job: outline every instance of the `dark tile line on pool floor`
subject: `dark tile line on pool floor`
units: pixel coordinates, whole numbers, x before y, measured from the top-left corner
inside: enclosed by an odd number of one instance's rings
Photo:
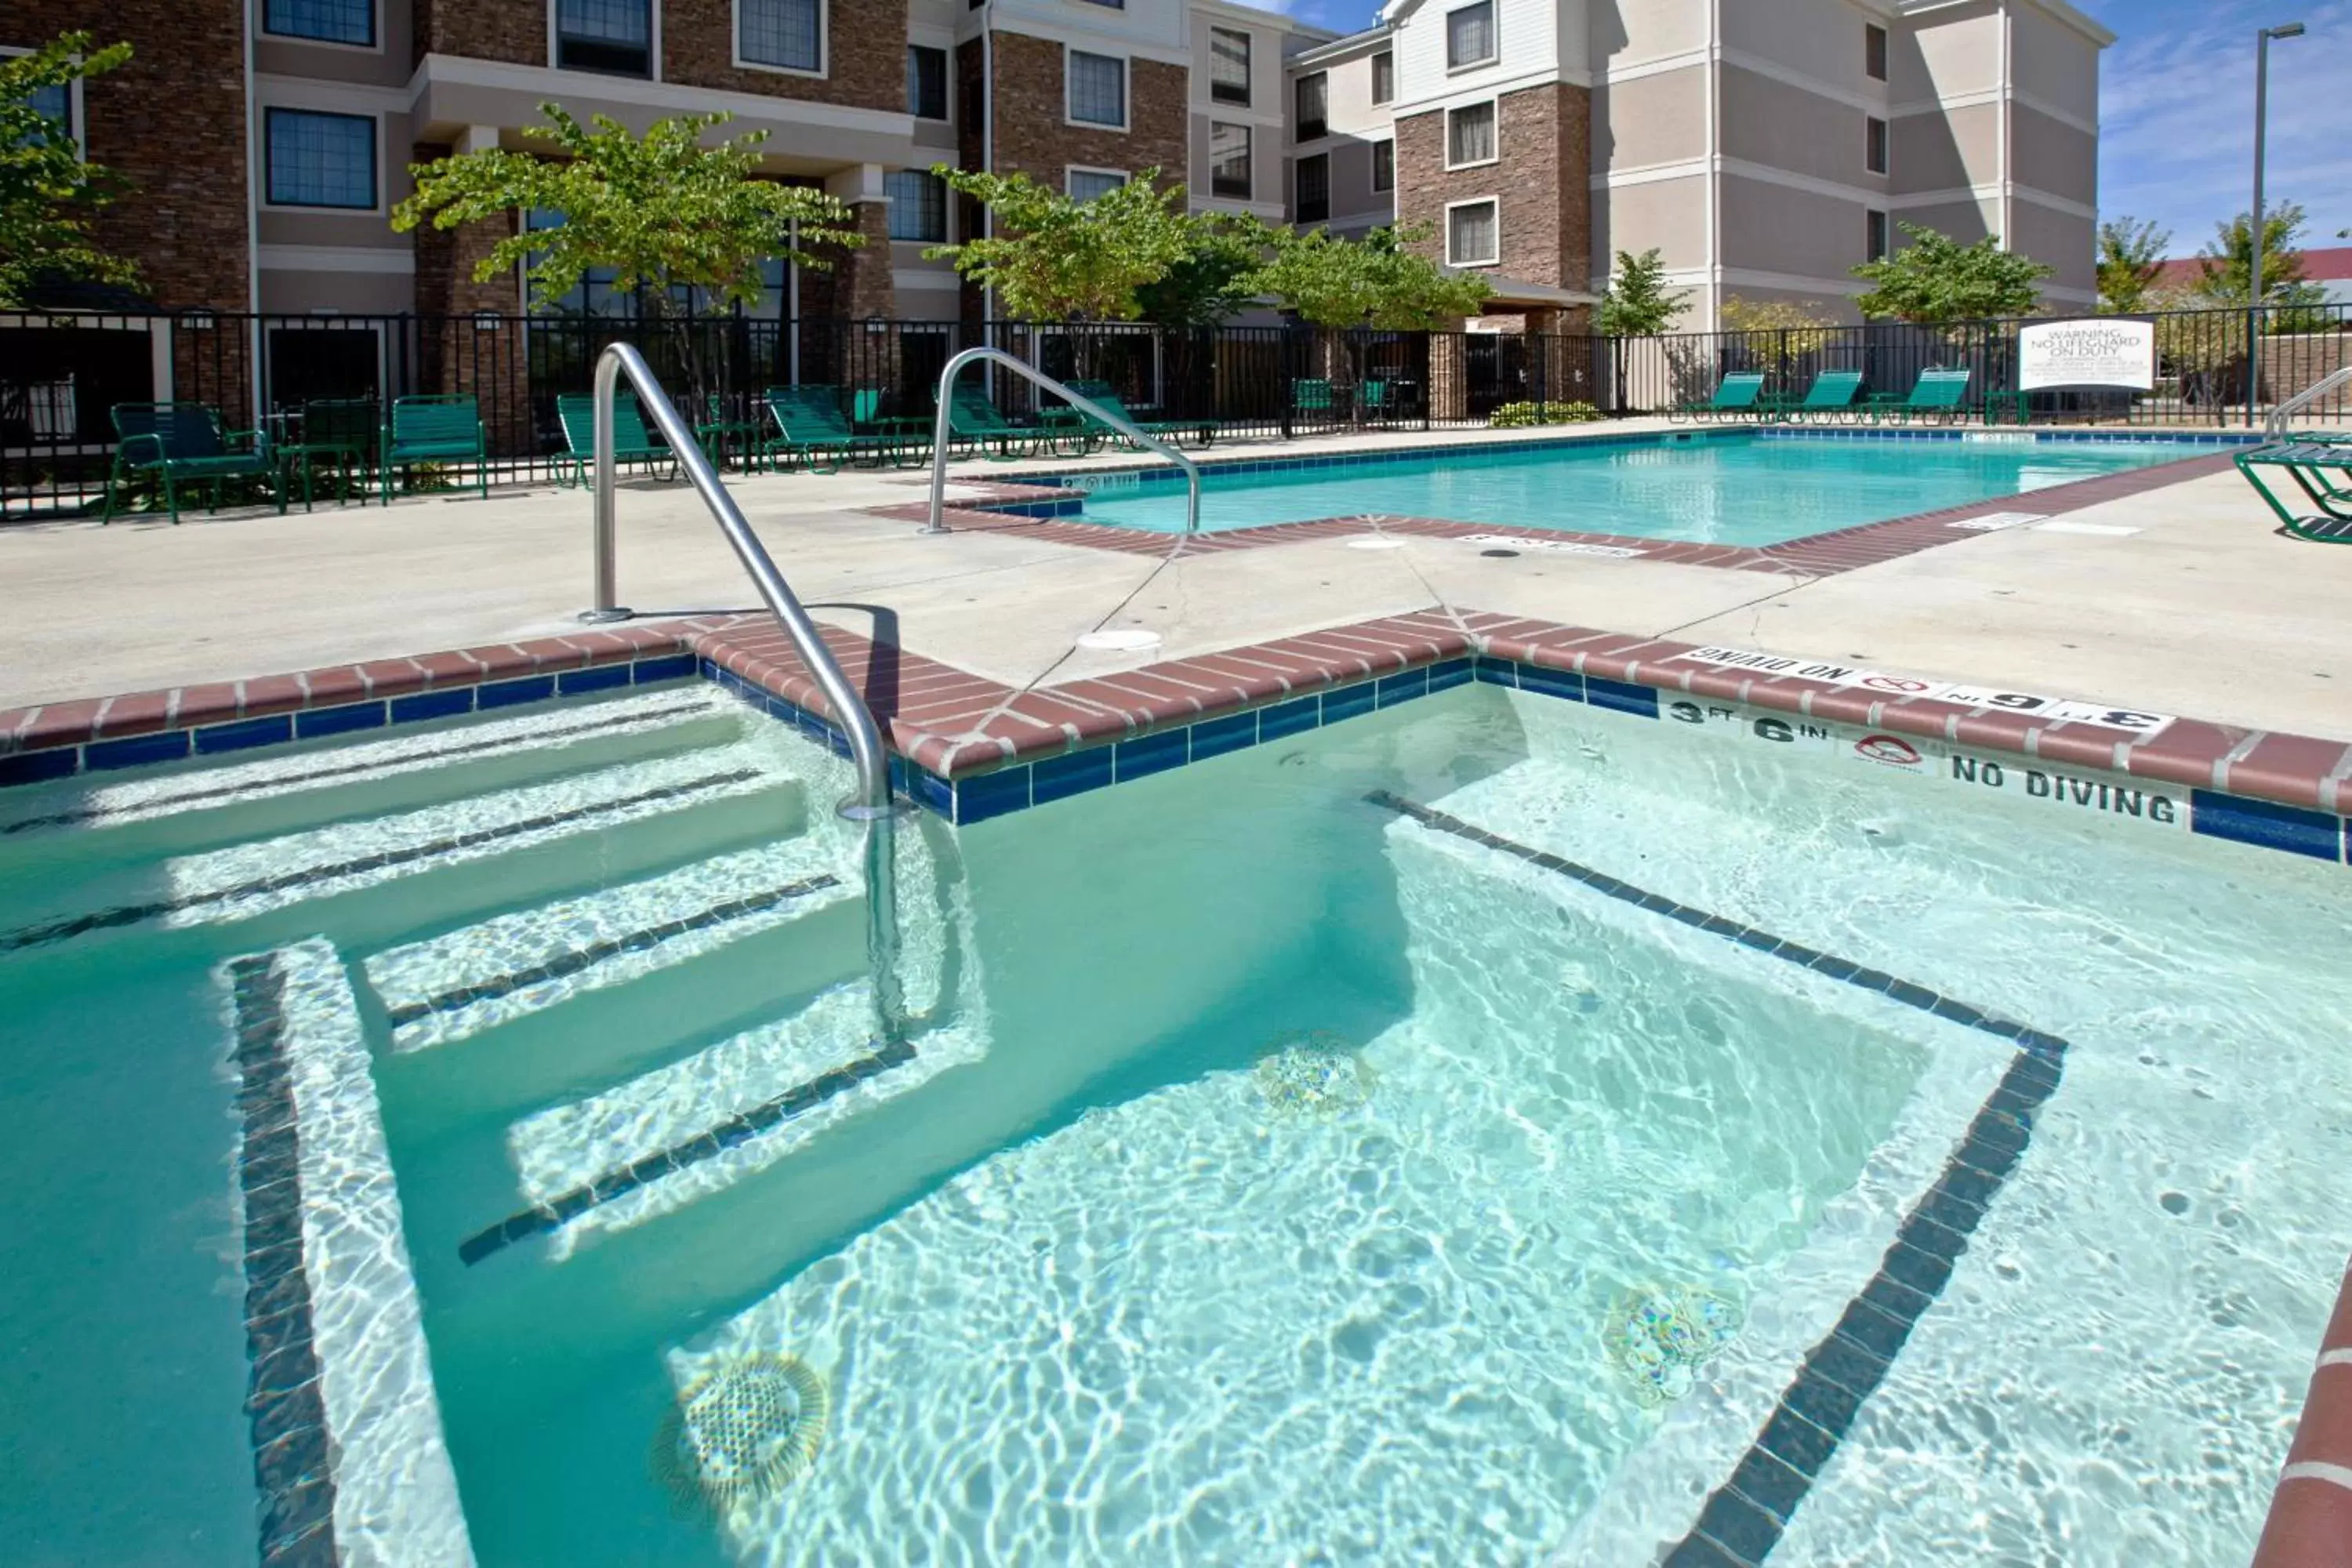
[[[319,1363],[312,1338],[312,1304],[304,1260],[299,1136],[282,1014],[283,976],[273,955],[235,959],[228,965],[242,1135],[237,1165],[244,1215],[245,1315],[249,1371],[247,1398],[258,1495],[259,1552],[263,1568],[334,1568],[339,1557],[333,1532],[334,1487]]]
[[[1809,1350],[1799,1371],[1727,1480],[1711,1494],[1691,1531],[1664,1559],[1664,1568],[1752,1568],[1767,1559],[1873,1392],[1884,1382],[1912,1331],[1940,1294],[1986,1211],[2028,1149],[2036,1113],[2058,1089],[2069,1044],[2062,1037],[1977,1008],[1916,984],[1653,892],[1382,790],[1366,798],[1418,823],[1572,879],[1592,891],[2015,1045],[2018,1052],[1932,1185],[1909,1209],[1874,1275],[1829,1333]]]

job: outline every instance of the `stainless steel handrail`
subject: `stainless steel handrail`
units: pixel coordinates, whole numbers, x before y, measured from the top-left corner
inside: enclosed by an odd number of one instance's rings
[[[819,688],[848,742],[856,779],[856,794],[837,807],[843,816],[864,823],[869,957],[880,1032],[895,1043],[902,1029],[903,994],[898,973],[898,943],[893,833],[896,812],[887,753],[877,723],[645,361],[634,346],[615,342],[603,351],[594,372],[594,607],[579,617],[592,623],[625,620],[634,613],[617,605],[616,570],[614,408],[617,382],[625,374],[653,421]]]
[[[2269,416],[2265,428],[2266,439],[2273,443],[2287,440],[2291,434],[2287,426],[2292,418],[2315,403],[2352,383],[2352,365],[2336,371],[2313,386],[2278,405]]]
[[[928,532],[945,533],[944,514],[947,459],[951,435],[951,394],[956,379],[966,365],[983,360],[1000,363],[1043,389],[1054,393],[1139,445],[1154,449],[1172,460],[1186,474],[1188,485],[1187,533],[1199,531],[1202,484],[1199,467],[1171,444],[1144,432],[1131,422],[1039,371],[1004,350],[981,345],[957,353],[945,365],[939,385]]]

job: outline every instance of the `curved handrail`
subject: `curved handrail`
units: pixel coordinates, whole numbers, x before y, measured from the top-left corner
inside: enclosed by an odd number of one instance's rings
[[[1188,485],[1187,534],[1199,531],[1202,481],[1198,465],[1172,445],[1143,431],[1133,423],[1039,371],[1006,351],[985,345],[964,350],[952,357],[944,367],[939,385],[928,532],[945,532],[944,513],[947,461],[951,435],[951,397],[954,382],[966,365],[983,360],[1003,363],[1044,390],[1054,393],[1139,445],[1152,448],[1171,459],[1186,474]]]
[[[2276,405],[2266,421],[2265,437],[2273,444],[2290,439],[2289,422],[2305,409],[2329,395],[2352,384],[2352,365],[2336,371],[2313,386]]]
[[[893,825],[896,811],[887,758],[877,725],[638,351],[627,343],[614,342],[600,354],[594,375],[594,607],[580,618],[593,622],[624,620],[633,613],[616,604],[614,404],[618,380],[625,374],[651,418],[822,692],[847,742],[857,781],[856,794],[838,807],[844,816],[865,822],[869,952],[877,1009],[886,1038],[897,1040],[901,1026]]]

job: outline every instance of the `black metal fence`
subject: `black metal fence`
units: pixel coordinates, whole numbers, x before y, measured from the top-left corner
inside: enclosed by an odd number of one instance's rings
[[[1233,437],[1286,437],[1361,427],[1427,429],[1481,424],[1507,404],[1587,402],[1611,416],[1660,412],[1705,399],[1727,373],[1760,370],[1772,395],[1797,398],[1823,370],[1859,371],[1869,393],[1901,395],[1930,366],[1971,370],[1964,413],[1979,420],[2253,425],[2268,408],[2352,363],[2352,306],[2178,312],[2155,317],[2160,375],[2152,392],[2018,392],[2018,320],[1931,327],[1895,323],[1618,339],[1577,335],[1324,330],[1293,326],[1169,329],[1145,325],[761,319],[744,315],[638,320],[593,316],[275,316],[205,313],[0,313],[0,516],[12,520],[84,511],[101,498],[115,443],[110,413],[117,404],[173,399],[211,404],[231,427],[294,435],[306,402],[468,392],[478,399],[497,470],[506,479],[552,479],[566,447],[556,401],[589,391],[595,357],[613,341],[633,342],[696,423],[758,425],[761,389],[775,384],[835,384],[856,418],[921,418],[934,412],[938,374],[953,353],[982,340],[1008,349],[1060,380],[1103,380],[1145,419],[1213,422]],[[1034,419],[1053,398],[990,366],[979,372],[1007,415]],[[2352,398],[2339,395],[2315,416],[2352,419]]]

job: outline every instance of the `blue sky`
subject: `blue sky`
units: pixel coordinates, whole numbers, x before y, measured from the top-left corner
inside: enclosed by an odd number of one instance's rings
[[[2311,213],[2306,243],[2333,246],[2337,231],[2352,226],[2352,96],[2343,82],[2342,63],[2352,46],[2352,0],[2074,0],[2121,37],[2104,58],[2102,214],[2154,219],[2174,233],[2173,254],[2195,254],[2211,236],[2216,223],[2250,206],[2254,38],[2257,27],[2298,20],[2309,25],[2311,36],[2273,45],[2269,168],[2271,200],[2300,200]],[[1381,7],[1378,0],[1253,0],[1342,31],[1368,26]]]

